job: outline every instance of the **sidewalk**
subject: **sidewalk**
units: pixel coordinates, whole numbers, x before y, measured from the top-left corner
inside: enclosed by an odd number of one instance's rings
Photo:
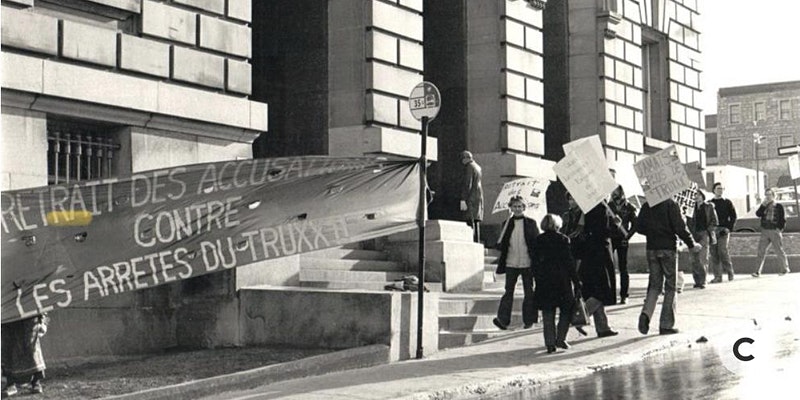
[[[737,274],[735,281],[709,285],[705,290],[691,289],[691,282],[687,282],[687,289],[679,296],[677,325],[682,334],[659,337],[657,317],[651,324],[650,335],[641,335],[636,327],[647,282],[646,274],[636,274],[631,279],[631,297],[626,305],[611,306],[607,310],[611,326],[620,332],[619,336],[599,339],[590,331],[587,337],[581,337],[572,329],[567,340],[574,346],[568,350],[549,355],[545,353],[540,323],[531,330],[523,330],[500,339],[434,353],[424,359],[401,362],[364,369],[346,371],[315,377],[279,382],[254,389],[206,397],[210,399],[456,399],[471,399],[479,396],[579,377],[605,368],[639,361],[645,356],[679,346],[688,346],[701,336],[707,337],[711,343],[719,333],[753,328],[754,319],[763,323],[782,321],[789,315],[796,322],[800,317],[800,274],[790,274],[785,276],[767,275],[759,278]]]

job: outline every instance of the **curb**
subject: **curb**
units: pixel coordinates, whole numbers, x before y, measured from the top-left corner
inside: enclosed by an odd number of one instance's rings
[[[234,390],[242,390],[280,381],[325,374],[350,369],[364,368],[388,363],[390,359],[389,345],[371,345],[357,348],[343,350],[302,359],[234,373],[186,382],[179,384],[144,390],[137,392],[102,398],[108,400],[130,400],[193,399]]]
[[[520,374],[466,385],[444,388],[433,391],[415,393],[401,397],[395,400],[476,400],[485,399],[488,395],[492,398],[503,398],[507,395],[512,398],[522,390],[540,387],[546,384],[550,384],[572,380],[588,376],[606,369],[632,364],[648,357],[669,351],[679,346],[691,345],[692,341],[685,333],[677,337],[659,340],[635,353],[626,355],[608,363],[589,365],[566,374],[562,372],[549,374]]]

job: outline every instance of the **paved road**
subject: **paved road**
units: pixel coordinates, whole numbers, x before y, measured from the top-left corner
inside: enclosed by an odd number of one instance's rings
[[[572,331],[568,339],[573,345],[572,349],[554,354],[546,354],[540,327],[522,331],[501,339],[435,353],[423,360],[406,361],[367,369],[346,371],[322,376],[275,383],[254,389],[225,393],[207,399],[433,399],[450,398],[477,399],[507,393],[512,389],[529,389],[589,375],[612,367],[640,362],[643,357],[674,349],[686,348],[702,335],[709,339],[708,347],[725,346],[729,348],[740,333],[754,335],[753,327],[800,322],[800,274],[791,274],[781,277],[772,275],[756,279],[739,274],[734,281],[709,286],[704,290],[688,288],[679,298],[677,325],[683,333],[669,336],[641,335],[635,330],[646,284],[646,275],[632,276],[632,296],[628,304],[608,308],[611,326],[621,332],[619,336],[601,339],[591,335],[584,339]],[[608,393],[602,385],[593,392]],[[794,321],[784,321],[788,315]]]

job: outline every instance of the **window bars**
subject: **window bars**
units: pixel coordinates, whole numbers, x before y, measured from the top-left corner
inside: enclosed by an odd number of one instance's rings
[[[112,177],[114,173],[114,166],[112,162],[115,152],[121,148],[112,138],[87,132],[81,133],[76,133],[72,130],[56,128],[48,130],[48,184],[61,184],[75,181],[101,179]]]

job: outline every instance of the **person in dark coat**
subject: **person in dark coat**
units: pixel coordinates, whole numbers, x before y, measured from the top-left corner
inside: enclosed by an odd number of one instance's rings
[[[585,215],[584,232],[586,239],[583,255],[579,270],[579,275],[582,286],[582,295],[586,303],[587,314],[593,315],[597,337],[613,336],[619,333],[609,327],[604,307],[616,304],[616,290],[615,277],[610,238],[613,229],[617,229],[618,218],[609,213],[603,204],[599,204]]]
[[[629,295],[629,275],[627,265],[628,258],[629,240],[635,233],[637,210],[635,206],[628,201],[622,186],[619,186],[612,194],[612,200],[609,204],[611,209],[620,220],[622,227],[626,230],[616,229],[612,230],[612,250],[617,253],[617,265],[620,276],[620,304],[625,304]]]
[[[716,236],[718,221],[716,212],[713,203],[706,201],[704,193],[698,189],[695,195],[695,207],[692,218],[687,218],[687,226],[695,241],[703,246],[701,251],[695,253],[691,258],[693,281],[694,279],[694,288],[704,289],[707,281],[709,251],[710,245],[716,245]]]
[[[565,196],[569,207],[567,211],[562,214],[563,225],[559,231],[570,239],[572,254],[579,266],[582,253],[584,241],[584,215],[577,203],[568,191]]]
[[[464,166],[464,171],[462,188],[460,196],[460,210],[465,213],[465,217],[468,224],[473,228],[476,242],[480,242],[480,222],[482,221],[484,210],[483,201],[482,174],[481,168],[473,158],[472,152],[464,151],[461,155],[461,161]]]
[[[774,201],[774,189],[770,188],[765,191],[765,199],[756,211],[756,216],[760,217],[761,234],[758,249],[758,268],[756,272],[752,274],[755,277],[760,277],[766,257],[768,246],[772,245],[774,249],[782,268],[780,275],[784,275],[790,272],[788,264],[786,252],[783,248],[782,239],[782,232],[785,227],[786,222],[784,209],[782,205]]]
[[[575,261],[571,254],[570,241],[568,237],[558,232],[561,227],[562,221],[560,217],[548,213],[541,222],[542,234],[537,237],[534,243],[533,272],[535,281],[534,302],[538,309],[542,310],[544,340],[548,353],[556,352],[556,346],[566,350],[570,347],[566,340],[566,336],[569,328],[575,301],[575,292],[580,289],[581,285],[577,274]],[[555,320],[556,309],[560,310],[557,327]]]
[[[638,327],[641,334],[648,334],[650,321],[654,314],[657,300],[663,289],[664,294],[659,325],[659,334],[674,334],[679,332],[675,327],[675,311],[677,304],[677,286],[678,264],[676,238],[682,240],[689,248],[691,252],[696,253],[702,250],[702,245],[695,242],[685,223],[681,214],[680,207],[673,199],[669,198],[653,206],[646,202],[642,207],[637,220],[637,232],[646,236],[646,250],[649,273],[647,295],[639,318]]]
[[[513,305],[515,288],[518,278],[522,278],[524,295],[522,308],[524,328],[529,328],[538,321],[538,313],[534,305],[533,292],[533,275],[531,269],[535,238],[540,234],[536,221],[523,215],[526,205],[521,196],[513,196],[509,202],[509,207],[513,214],[504,225],[499,244],[501,252],[498,262],[497,273],[506,275],[505,286],[505,292],[501,299],[498,310],[497,317],[493,319],[493,324],[502,330],[506,330],[510,322]]]

